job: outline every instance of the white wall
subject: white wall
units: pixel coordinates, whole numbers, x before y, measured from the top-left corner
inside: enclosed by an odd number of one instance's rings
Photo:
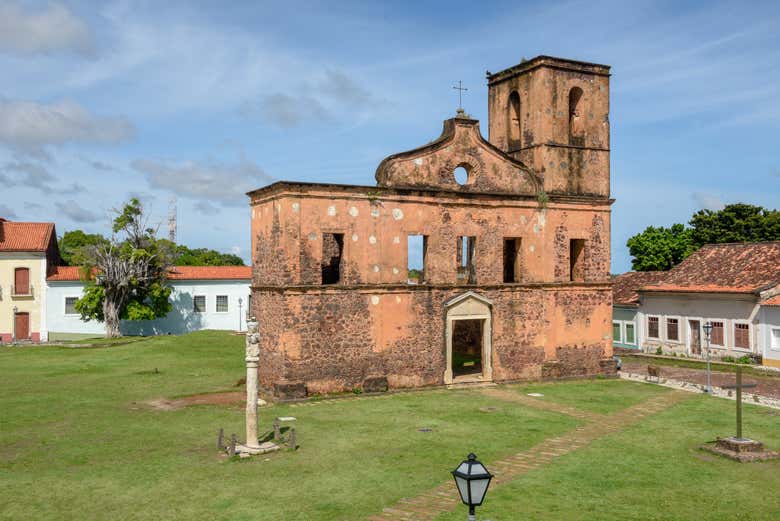
[[[777,361],[778,362],[772,365],[779,366],[780,362],[780,345],[773,344],[772,329],[780,329],[780,307],[776,306],[762,306],[761,311],[759,315],[761,323],[759,335],[761,343],[763,347],[763,355],[765,359]]]
[[[758,309],[755,299],[748,296],[734,295],[700,295],[658,296],[644,294],[642,298],[638,319],[643,349],[647,351],[653,351],[660,346],[664,352],[677,352],[691,355],[689,343],[689,320],[699,320],[700,326],[709,321],[724,321],[724,347],[711,346],[711,352],[716,356],[733,356],[738,357],[750,352],[760,354],[763,343],[760,339]],[[749,322],[750,350],[734,348],[734,322]],[[666,318],[677,318],[679,322],[679,341],[668,340],[666,328]],[[648,316],[659,316],[660,339],[648,338]],[[702,353],[706,344],[705,335],[701,331]]]
[[[178,334],[205,329],[228,330],[246,330],[245,316],[250,292],[248,280],[229,280],[207,281],[197,281],[168,281],[172,288],[171,299],[173,309],[166,317],[151,321],[122,321],[121,328],[123,334],[135,335]],[[49,281],[48,286],[46,313],[46,322],[50,333],[94,334],[101,335],[105,333],[104,323],[93,321],[83,322],[78,315],[65,315],[65,297],[82,297],[84,284],[80,282],[65,282]],[[193,298],[197,295],[204,295],[206,299],[206,312],[196,314],[193,310]],[[228,295],[228,311],[217,313],[216,308],[216,295]],[[242,301],[239,307],[239,297]]]

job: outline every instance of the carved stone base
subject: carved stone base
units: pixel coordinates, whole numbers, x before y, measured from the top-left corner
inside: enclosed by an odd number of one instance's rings
[[[771,459],[780,458],[780,453],[773,451],[766,450],[762,442],[746,438],[727,437],[729,438],[718,438],[716,442],[704,445],[701,448],[708,451],[740,462],[763,461]]]
[[[282,447],[272,442],[265,442],[260,444],[256,447],[251,447],[241,444],[237,444],[235,449],[237,454],[241,457],[246,457],[273,452],[281,449]]]

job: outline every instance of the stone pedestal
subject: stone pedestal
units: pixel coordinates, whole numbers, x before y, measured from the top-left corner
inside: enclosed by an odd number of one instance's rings
[[[701,447],[705,450],[740,462],[763,461],[780,457],[780,453],[774,451],[766,450],[762,442],[746,438],[728,437],[726,438],[718,438],[714,444],[708,444]]]
[[[247,323],[246,346],[245,360],[246,366],[246,443],[235,445],[235,453],[241,457],[246,457],[275,451],[281,449],[277,444],[270,442],[259,443],[258,436],[258,395],[259,389],[258,382],[259,342],[258,323],[253,316]]]

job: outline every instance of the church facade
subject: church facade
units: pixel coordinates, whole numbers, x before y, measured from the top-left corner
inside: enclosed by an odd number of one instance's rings
[[[611,322],[609,123],[609,66],[541,56],[494,74],[488,73],[489,106],[488,139],[483,138],[478,122],[462,112],[445,122],[441,136],[425,146],[388,157],[376,169],[376,186],[364,186],[278,182],[250,193],[253,258],[252,313],[259,321],[261,349],[259,374],[261,386],[281,398],[293,398],[315,393],[426,386],[466,382],[508,381],[613,374]]]

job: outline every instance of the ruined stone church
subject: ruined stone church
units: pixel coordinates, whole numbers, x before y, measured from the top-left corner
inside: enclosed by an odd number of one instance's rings
[[[252,312],[258,320],[261,346],[259,374],[261,387],[283,399],[315,393],[440,385],[462,382],[499,382],[615,373],[611,341],[609,95],[609,66],[539,55],[498,73],[488,73],[488,140],[482,136],[478,122],[462,112],[444,122],[442,135],[424,146],[387,157],[376,168],[376,187],[280,181],[250,193],[253,259]]]

